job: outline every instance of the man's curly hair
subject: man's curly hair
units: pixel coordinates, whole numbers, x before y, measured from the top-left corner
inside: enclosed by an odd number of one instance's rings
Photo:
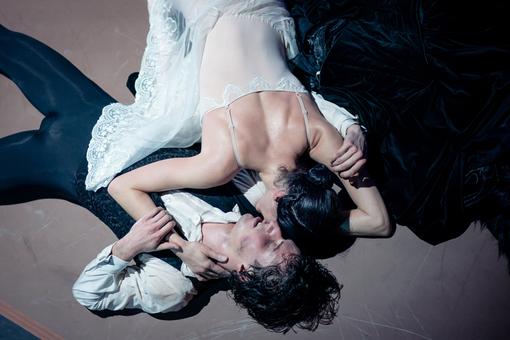
[[[332,273],[310,256],[291,255],[286,257],[281,264],[264,267],[251,267],[247,270],[242,270],[238,272],[233,272],[229,279],[230,291],[229,295],[233,298],[237,305],[247,309],[249,315],[268,330],[284,334],[295,327],[313,331],[321,324],[331,324],[337,313],[341,287]]]

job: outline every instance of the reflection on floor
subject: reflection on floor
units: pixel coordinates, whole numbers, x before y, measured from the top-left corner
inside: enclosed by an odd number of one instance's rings
[[[474,226],[460,238],[435,247],[430,246],[420,241],[404,227],[399,227],[395,236],[388,240],[360,240],[345,254],[325,262],[344,285],[341,308],[334,325],[320,327],[315,333],[298,332],[286,336],[298,339],[507,339],[510,313],[510,280],[504,259],[498,260],[497,245],[489,233]],[[100,317],[79,306],[71,297],[71,286],[84,265],[114,238],[104,225],[84,209],[56,200],[41,200],[24,204],[0,207],[1,290],[0,299],[29,318],[67,339],[151,339],[155,338],[188,339],[281,339],[280,335],[269,333],[252,321],[221,292],[212,296],[209,304],[195,316],[173,321],[160,320],[143,313]],[[0,9],[0,22],[8,27],[31,35],[57,49],[114,97],[125,103],[133,100],[124,85],[127,75],[139,69],[139,62],[144,45],[147,21],[144,1],[100,0],[79,1],[49,0],[43,2],[26,0],[4,0]],[[0,76],[0,137],[38,127],[41,117],[8,79]],[[7,328],[0,328],[0,334],[6,334]]]

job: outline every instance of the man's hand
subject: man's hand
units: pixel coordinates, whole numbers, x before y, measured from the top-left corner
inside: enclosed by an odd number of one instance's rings
[[[135,223],[129,232],[125,236],[115,243],[112,249],[112,254],[126,261],[130,261],[133,257],[142,252],[148,252],[174,248],[176,245],[169,241],[167,235],[172,231],[175,226],[175,222],[172,216],[167,213],[163,208],[158,207],[147,214]]]
[[[196,276],[199,281],[203,281],[225,277],[229,272],[222,267],[221,268],[221,263],[225,263],[228,259],[227,257],[217,253],[204,244],[197,242],[190,242],[183,240],[178,234],[172,234],[170,239],[173,243],[178,245],[179,247],[172,250],[181,260],[187,264],[190,269]]]
[[[359,125],[358,124],[354,124],[347,129],[347,134],[342,145],[336,154],[334,159],[331,164],[334,171],[338,172],[342,178],[347,179],[357,176],[359,171],[367,161],[365,153],[366,151],[366,144],[365,137]]]

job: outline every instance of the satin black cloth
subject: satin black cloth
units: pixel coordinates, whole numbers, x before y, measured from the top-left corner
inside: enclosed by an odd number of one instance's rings
[[[296,22],[302,53],[294,60],[295,72],[306,85],[359,116],[362,123],[367,127],[369,169],[374,177],[392,216],[399,224],[407,226],[420,238],[434,245],[456,237],[463,233],[472,221],[481,220],[500,241],[501,250],[509,252],[510,203],[510,35],[504,34],[510,7],[506,1],[463,2],[457,1],[358,0],[354,1],[287,1],[287,5]]]

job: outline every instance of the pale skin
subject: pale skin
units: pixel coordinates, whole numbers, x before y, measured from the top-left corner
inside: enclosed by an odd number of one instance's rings
[[[385,237],[390,235],[392,230],[386,208],[376,186],[356,187],[348,180],[358,173],[367,160],[363,158],[364,139],[359,127],[350,127],[346,143],[336,129],[327,122],[320,113],[313,99],[307,94],[301,94],[309,116],[310,145],[308,144],[303,118],[295,92],[265,91],[250,94],[235,101],[231,106],[242,167],[258,171],[270,195],[275,199],[285,192],[274,185],[279,173],[278,169],[283,166],[290,170],[295,169],[297,159],[306,152],[312,159],[325,165],[338,176],[357,208],[347,212],[350,230],[354,236]],[[134,219],[138,219],[156,207],[147,193],[184,188],[207,188],[216,186],[229,182],[241,168],[237,163],[234,156],[230,134],[224,108],[218,108],[205,114],[202,127],[202,146],[201,153],[194,157],[169,159],[150,164],[117,177],[109,184],[108,191],[112,196]],[[182,251],[177,253],[190,267],[195,273],[201,273],[212,278],[221,271],[222,254],[209,249],[203,245],[193,245],[194,249],[187,248],[190,244],[181,239],[175,243],[180,243]],[[263,215],[267,219],[274,219],[275,209],[272,216]]]
[[[294,241],[282,239],[281,230],[275,222],[264,221],[248,214],[242,216],[237,223],[206,223],[202,224],[202,232],[203,238],[200,243],[215,251],[226,253],[228,257],[223,266],[228,272],[244,270],[254,265],[266,266],[279,264],[283,261],[285,256],[301,254]],[[137,221],[126,235],[114,244],[111,254],[125,261],[131,261],[138,253],[169,249],[173,250],[180,249],[179,238],[175,238],[174,228],[176,224],[172,216],[163,209],[159,207],[152,210]],[[198,279],[203,280],[211,279],[206,275],[199,275]]]

